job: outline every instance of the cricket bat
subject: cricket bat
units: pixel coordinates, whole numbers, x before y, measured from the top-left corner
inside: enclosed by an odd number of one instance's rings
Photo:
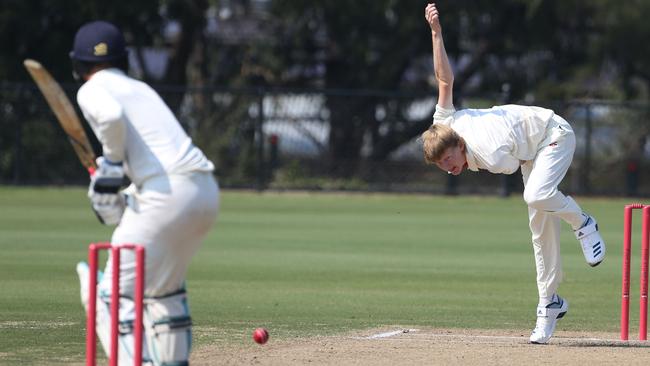
[[[95,156],[94,151],[86,134],[82,124],[75,110],[70,101],[56,80],[51,75],[39,62],[27,58],[23,63],[45,98],[47,102],[66,134],[81,163],[89,172],[92,175],[96,169]]]

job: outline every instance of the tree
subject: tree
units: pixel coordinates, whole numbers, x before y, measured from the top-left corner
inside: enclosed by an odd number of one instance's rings
[[[0,2],[0,40],[10,52],[0,53],[0,78],[5,81],[25,81],[29,79],[20,62],[27,57],[38,59],[72,92],[69,53],[75,31],[86,21],[102,18],[121,26],[137,59],[144,66],[142,50],[149,46],[164,47],[170,56],[166,76],[156,81],[145,67],[142,77],[160,90],[174,90],[165,96],[172,108],[183,116],[200,141],[214,147],[214,159],[224,159],[224,166],[236,167],[234,145],[249,151],[255,135],[251,122],[250,105],[259,102],[236,92],[227,99],[218,90],[210,95],[196,92],[206,86],[223,86],[253,89],[280,87],[319,88],[324,91],[331,129],[328,148],[331,171],[343,176],[351,175],[361,162],[384,161],[400,146],[416,137],[430,124],[430,115],[414,117],[407,112],[413,103],[428,98],[435,101],[436,88],[432,80],[431,43],[427,24],[423,18],[424,3],[397,0],[321,1],[294,0],[242,1],[210,0],[116,0],[109,2],[73,0],[48,0],[32,1],[8,0]],[[439,3],[445,40],[456,73],[455,104],[460,107],[476,95],[492,103],[518,102],[531,103],[542,100],[599,97],[646,100],[650,94],[650,75],[645,69],[649,57],[640,46],[650,32],[645,16],[650,14],[650,4],[637,0],[623,6],[611,0],[588,2],[576,0],[506,0],[492,3],[464,0]],[[218,20],[234,33],[232,39],[208,31],[214,10],[231,9],[232,17]],[[13,106],[13,115],[28,115],[27,106]],[[179,26],[175,38],[164,34],[170,24]],[[380,91],[361,98],[359,91]],[[230,158],[223,158],[224,151],[233,151]],[[210,137],[219,131],[218,144]]]
[[[424,4],[390,0],[349,2],[290,0],[275,0],[271,11],[278,20],[275,33],[281,35],[273,52],[282,56],[276,79],[279,85],[309,84],[321,85],[327,89],[370,89],[430,92],[434,97],[435,87],[431,82],[431,42],[427,25],[423,18]],[[589,53],[582,46],[589,37],[589,16],[594,10],[578,1],[552,2],[510,0],[497,3],[466,1],[445,2],[439,5],[447,48],[455,67],[456,79],[455,85],[456,105],[462,106],[464,98],[471,95],[494,95],[495,102],[509,102],[536,95],[537,87],[544,81],[551,83],[569,79]],[[414,138],[430,124],[430,117],[412,121],[403,112],[410,103],[423,95],[416,93],[412,99],[383,97],[357,99],[346,96],[329,95],[327,99],[331,126],[329,148],[331,161],[352,161],[349,171],[354,171],[354,163],[359,161],[364,139],[370,136],[371,150],[369,157],[374,160],[383,160],[400,145]],[[390,111],[395,120],[386,128],[376,116],[377,107]],[[306,71],[283,79],[281,70],[296,69]],[[307,73],[321,64],[325,70],[323,74]],[[575,17],[576,12],[587,16]],[[420,67],[426,59],[426,68]]]
[[[596,7],[596,14],[592,20],[594,24],[594,40],[596,46],[589,60],[594,69],[603,72],[605,80],[611,85],[622,91],[620,97],[626,100],[638,100],[647,101],[650,96],[650,73],[647,66],[650,62],[650,56],[643,46],[650,35],[650,24],[647,20],[650,15],[650,5],[647,1],[637,0],[626,2],[624,7],[618,2],[608,0],[598,1]]]

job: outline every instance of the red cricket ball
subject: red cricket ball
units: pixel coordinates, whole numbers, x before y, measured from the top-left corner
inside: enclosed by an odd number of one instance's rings
[[[253,335],[253,339],[256,343],[260,344],[264,344],[268,341],[269,337],[269,334],[267,330],[263,328],[258,328],[254,330]]]

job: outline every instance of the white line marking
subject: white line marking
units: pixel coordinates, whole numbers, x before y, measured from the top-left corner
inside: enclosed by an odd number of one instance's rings
[[[416,332],[419,330],[415,329],[404,329],[400,330],[381,333],[373,335],[366,337],[355,337],[353,338],[360,339],[373,339],[386,338],[394,336],[401,334],[408,333]]]
[[[430,336],[434,338],[442,338],[446,337],[449,338],[480,339],[491,339],[495,340],[499,339],[506,340],[523,340],[528,338],[524,336],[499,336],[477,335],[473,335],[451,334],[438,334],[434,333],[428,334],[423,333],[419,336]]]
[[[414,334],[414,336],[429,336],[433,338],[445,338],[443,337],[452,338],[475,339],[509,340],[523,340],[528,342],[528,336],[499,336],[477,335],[448,334],[439,334],[433,333],[431,334],[421,333],[419,334]],[[624,341],[612,339],[590,338],[567,337],[557,336],[551,339],[551,343],[553,340],[562,341],[575,341],[608,342],[629,343],[629,341]]]
[[[368,340],[405,341],[413,340],[413,337],[421,339],[428,339],[433,340],[442,338],[468,340],[476,339],[479,343],[490,342],[518,341],[522,343],[529,344],[528,336],[501,336],[479,335],[453,334],[425,333],[416,333],[418,329],[401,330],[381,333],[365,337],[352,337],[353,339]],[[632,346],[646,346],[650,347],[650,343],[642,341],[623,341],[616,339],[588,338],[568,337],[556,336],[548,343],[557,345],[577,343],[594,343],[594,345],[602,344],[604,346],[609,345]],[[404,333],[412,333],[408,336],[403,338],[396,338],[386,339]]]

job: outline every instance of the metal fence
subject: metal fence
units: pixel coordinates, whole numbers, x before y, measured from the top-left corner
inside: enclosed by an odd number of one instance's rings
[[[223,187],[261,189],[298,189],[421,192],[456,194],[507,194],[523,190],[520,174],[507,176],[467,172],[458,177],[452,177],[434,167],[424,165],[418,136],[431,122],[436,97],[430,93],[408,93],[369,91],[287,89],[241,89],[223,88],[192,90],[160,87],[159,90],[195,142],[217,166],[217,175]],[[571,123],[577,135],[577,146],[574,162],[560,188],[574,194],[650,196],[650,144],[648,140],[650,133],[650,106],[600,101],[535,103],[553,109]],[[0,84],[0,184],[86,184],[87,178],[43,98],[31,84]],[[462,107],[480,107],[498,104],[495,98],[467,99]],[[69,84],[66,88],[73,101],[75,87]]]

